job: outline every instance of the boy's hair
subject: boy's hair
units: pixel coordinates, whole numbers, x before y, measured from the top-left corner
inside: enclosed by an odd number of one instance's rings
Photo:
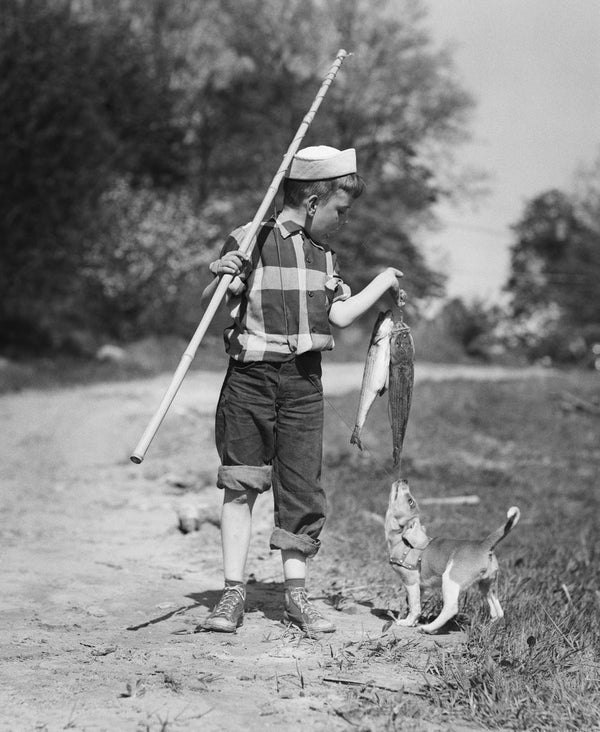
[[[317,195],[320,201],[326,202],[340,189],[350,194],[353,199],[357,198],[363,193],[365,186],[364,180],[355,172],[347,175],[335,178],[320,180],[301,180],[289,178],[284,179],[283,184],[284,205],[299,206],[308,196]]]

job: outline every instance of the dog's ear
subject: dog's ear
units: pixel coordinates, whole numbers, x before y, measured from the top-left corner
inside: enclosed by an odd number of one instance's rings
[[[410,545],[416,549],[425,549],[429,542],[429,539],[424,528],[421,524],[420,520],[417,516],[404,528],[403,537]]]
[[[398,520],[391,511],[387,511],[385,517],[384,527],[386,536],[390,536],[392,534],[401,534],[404,527],[400,524]]]

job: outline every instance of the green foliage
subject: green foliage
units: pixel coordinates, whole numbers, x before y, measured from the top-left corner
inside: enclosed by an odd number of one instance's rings
[[[495,306],[490,306],[480,300],[475,300],[468,304],[459,298],[454,298],[447,303],[439,316],[443,327],[462,347],[466,354],[473,356],[486,356],[484,344],[485,336],[490,336],[501,317],[499,309]]]
[[[121,337],[167,327],[189,303],[201,277],[191,271],[203,266],[216,241],[210,222],[219,221],[221,235],[252,217],[339,46],[352,50],[303,144],[354,145],[369,189],[357,206],[356,221],[336,244],[345,276],[357,288],[383,266],[393,264],[406,271],[406,285],[412,300],[441,293],[444,279],[430,270],[411,237],[426,218],[434,200],[451,192],[452,151],[464,138],[471,101],[456,79],[448,53],[434,50],[423,27],[424,11],[415,0],[334,0],[324,3],[319,0],[209,0],[200,4],[176,0],[83,1],[5,0],[0,28],[0,150],[4,162],[0,174],[0,284],[4,294],[0,315],[5,333],[59,346],[69,328],[82,327]],[[215,201],[232,215],[215,219]]]
[[[155,180],[173,180],[176,172],[170,162],[176,135],[157,115],[158,108],[168,111],[170,93],[153,68],[142,39],[134,37],[125,19],[115,16],[104,22],[93,22],[77,16],[68,2],[42,2],[38,0],[5,0],[0,28],[0,151],[3,163],[0,169],[0,238],[2,242],[0,287],[3,292],[1,320],[21,322],[26,330],[36,323],[41,330],[49,330],[85,305],[87,294],[82,291],[80,272],[86,258],[86,242],[93,239],[101,198],[117,173]]]
[[[478,299],[467,302],[460,298],[454,298],[445,302],[444,306],[432,317],[419,319],[412,328],[413,339],[415,343],[419,361],[443,363],[456,363],[478,361],[508,360],[496,334],[498,325],[503,322],[505,315],[499,306],[490,304]]]
[[[562,309],[568,321],[580,325],[600,321],[600,303],[594,295],[598,292],[598,275],[600,271],[600,219],[596,231],[582,221],[571,198],[560,191],[553,190],[539,195],[528,204],[520,222],[513,227],[518,239],[512,249],[511,276],[507,286],[513,297],[512,305],[515,315],[529,314],[553,302]]]
[[[103,195],[101,201],[102,223],[88,249],[85,264],[81,271],[85,290],[94,299],[88,303],[89,312],[97,317],[97,327],[113,338],[128,340],[150,334],[187,333],[185,329],[194,323],[188,318],[180,319],[179,306],[184,290],[196,291],[196,315],[201,291],[207,282],[202,281],[208,262],[216,256],[225,217],[232,215],[228,207],[214,203],[205,205],[201,215],[197,215],[189,194],[184,190],[163,191],[147,187],[133,187],[122,180]]]
[[[525,334],[530,333],[528,348],[533,358],[548,355],[559,361],[579,361],[587,358],[590,347],[600,339],[600,214],[596,196],[600,178],[600,158],[593,167],[580,173],[579,190],[572,194],[551,190],[538,195],[528,203],[521,219],[514,227],[516,241],[512,248],[510,277],[506,287],[512,297],[512,313]],[[536,323],[530,328],[525,327],[528,320]],[[542,319],[544,327],[538,327]]]

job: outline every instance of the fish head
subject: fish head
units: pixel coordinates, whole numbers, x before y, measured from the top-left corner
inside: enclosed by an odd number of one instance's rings
[[[394,326],[394,322],[393,315],[391,310],[387,310],[379,313],[374,326],[371,341],[377,342],[391,338]]]
[[[415,350],[410,328],[402,323],[395,322],[390,333],[390,357],[392,362],[396,364],[408,364],[414,362]]]
[[[411,520],[419,516],[419,508],[417,503],[411,493],[407,481],[401,479],[394,482],[391,487],[390,491],[388,507],[388,514],[393,522],[399,529],[403,529]]]

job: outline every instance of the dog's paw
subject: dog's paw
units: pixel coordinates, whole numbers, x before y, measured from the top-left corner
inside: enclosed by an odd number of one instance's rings
[[[429,625],[422,625],[418,627],[418,631],[421,633],[429,635],[436,633],[437,629],[438,628],[433,628]]]
[[[407,618],[399,618],[395,620],[395,624],[402,627],[412,627],[416,625],[417,624],[417,620],[413,618],[409,617],[405,617]]]

